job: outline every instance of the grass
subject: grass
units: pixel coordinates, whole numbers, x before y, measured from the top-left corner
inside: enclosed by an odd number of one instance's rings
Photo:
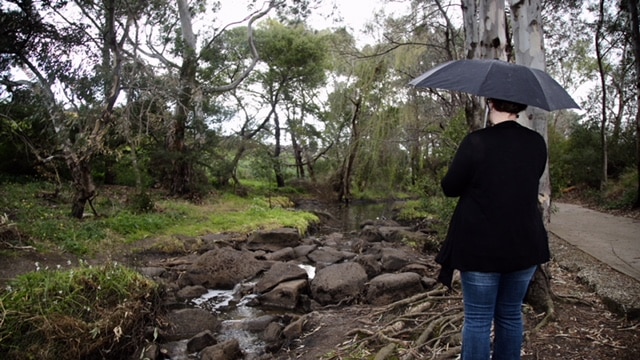
[[[157,305],[158,286],[135,271],[116,264],[110,264],[100,267],[83,266],[70,270],[41,270],[21,275],[10,283],[0,294],[0,352],[8,359],[65,359],[100,358],[100,351],[112,348],[116,356],[130,354],[141,342],[142,327],[149,322],[147,317],[154,312]]]
[[[204,199],[199,204],[173,199],[168,200],[159,196],[154,197],[154,210],[149,212],[137,212],[128,207],[126,198],[133,193],[133,189],[121,187],[100,190],[106,193],[93,202],[99,217],[87,216],[81,221],[70,216],[71,189],[63,189],[57,197],[46,196],[53,193],[52,185],[42,182],[0,184],[0,215],[5,215],[20,235],[20,240],[43,251],[53,248],[59,248],[77,255],[92,255],[107,245],[130,244],[149,237],[200,236],[209,233],[234,232],[246,233],[258,229],[268,229],[280,227],[295,227],[303,234],[311,224],[319,221],[315,215],[294,210],[292,202],[286,196],[276,196],[272,190],[266,191],[263,185],[255,184],[257,195],[244,197],[224,193]]]

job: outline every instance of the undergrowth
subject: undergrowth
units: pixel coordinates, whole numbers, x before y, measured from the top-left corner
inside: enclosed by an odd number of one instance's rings
[[[131,269],[114,264],[91,268],[85,265],[69,270],[52,269],[36,271],[19,276],[0,292],[0,353],[3,359],[115,359],[129,357],[142,342],[143,329],[150,321],[150,317],[156,310],[159,289],[157,285]]]

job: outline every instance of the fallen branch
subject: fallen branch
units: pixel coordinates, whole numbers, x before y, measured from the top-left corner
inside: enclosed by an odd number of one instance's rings
[[[22,250],[35,250],[35,247],[31,246],[17,246],[9,243],[5,241],[2,242],[2,243],[9,248],[13,249]]]

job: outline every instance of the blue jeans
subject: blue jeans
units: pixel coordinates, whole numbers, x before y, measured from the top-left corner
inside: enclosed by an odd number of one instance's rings
[[[508,273],[461,272],[461,278],[463,294],[465,316],[462,333],[462,360],[490,360],[491,348],[491,327],[493,322],[494,327],[493,360],[519,360],[521,351],[523,335],[522,304],[532,277],[536,269],[536,265],[524,270]]]

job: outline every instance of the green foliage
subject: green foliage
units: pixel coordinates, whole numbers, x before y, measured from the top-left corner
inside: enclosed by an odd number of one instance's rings
[[[611,209],[631,209],[635,203],[638,196],[638,173],[636,168],[628,168],[619,178],[618,180],[608,182],[607,187],[604,192],[602,201],[605,207]]]
[[[549,171],[551,182],[551,191],[553,197],[559,196],[562,192],[562,190],[570,186],[572,182],[571,173],[571,165],[567,157],[569,150],[569,141],[553,127],[549,127],[548,136],[549,169]]]
[[[0,329],[0,352],[9,358],[22,359],[67,359],[96,358],[101,350],[109,348],[119,342],[118,351],[131,352],[135,342],[143,340],[136,337],[148,322],[148,317],[156,305],[153,301],[160,290],[158,286],[135,271],[115,264],[97,267],[81,266],[69,270],[43,269],[20,276],[11,282],[7,288],[0,293],[0,306],[2,310],[2,325]],[[136,339],[128,345],[123,340],[124,336]],[[116,357],[120,354],[109,354]]]
[[[602,144],[599,125],[595,122],[583,122],[575,121],[568,136],[564,136],[551,127],[549,131],[549,153],[550,175],[552,186],[552,194],[557,196],[561,195],[561,190],[571,186],[584,186],[595,190],[600,188],[602,177]],[[607,134],[608,150],[608,182],[615,182],[628,173],[628,169],[634,167],[636,163],[635,154],[635,130],[632,126],[622,127],[620,134],[616,137],[609,133]],[[636,188],[636,186],[629,184],[631,188]]]
[[[428,219],[433,216],[432,213],[426,211],[423,201],[419,200],[410,200],[405,202],[399,210],[399,212],[396,218],[400,221],[405,222],[413,222],[418,221],[424,219]]]
[[[436,231],[440,240],[443,240],[446,234],[451,217],[457,203],[457,198],[451,198],[445,197],[440,187],[440,182],[446,173],[447,167],[441,166],[434,169],[434,176],[425,176],[420,179],[416,186],[422,194],[420,207],[421,211],[427,214],[425,217],[430,222],[430,226]],[[430,161],[435,164],[449,164],[452,160],[459,144],[468,133],[468,127],[463,113],[461,111],[458,116],[454,117],[440,135],[440,145],[434,149],[432,157]]]
[[[577,123],[572,127],[571,134],[568,140],[566,151],[562,160],[566,162],[572,185],[583,184],[595,189],[599,188],[602,178],[602,156],[601,151],[602,147],[598,128],[597,124],[586,122],[584,123]]]
[[[130,204],[129,206],[134,213],[147,213],[151,212],[154,208],[154,201],[148,193],[144,192],[141,192],[134,194],[130,200]]]
[[[290,86],[294,83],[303,84],[310,88],[314,88],[325,81],[325,69],[327,65],[327,44],[323,37],[308,30],[301,24],[286,26],[274,20],[265,21],[265,25],[256,35],[256,44],[261,58],[269,67],[264,85],[268,88],[269,82],[278,83],[284,79],[292,84],[286,84]]]

